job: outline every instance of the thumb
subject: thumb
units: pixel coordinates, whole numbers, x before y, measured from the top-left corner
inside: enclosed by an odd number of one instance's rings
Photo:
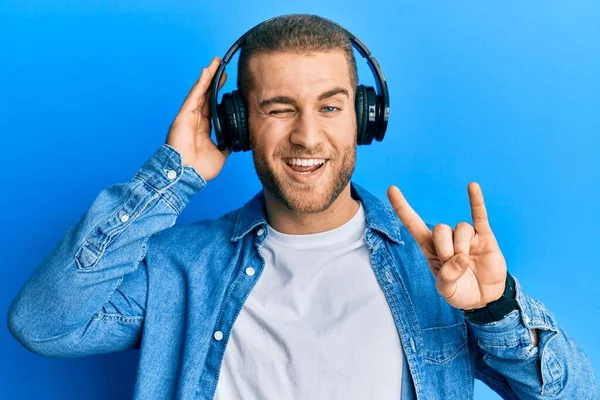
[[[462,253],[457,253],[443,264],[436,276],[436,287],[441,296],[443,296],[446,300],[450,300],[455,296],[457,288],[457,280],[463,276],[469,265],[470,261],[470,257]]]

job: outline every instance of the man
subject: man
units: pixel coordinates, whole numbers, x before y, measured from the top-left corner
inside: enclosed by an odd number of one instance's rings
[[[218,148],[210,138],[209,86],[221,60],[215,57],[194,85],[170,128],[167,140],[128,183],[111,186],[100,193],[84,217],[70,229],[33,274],[10,305],[8,325],[13,335],[32,352],[50,357],[74,357],[140,348],[140,365],[134,393],[136,399],[412,399],[460,399],[473,397],[473,378],[480,379],[505,398],[536,398],[587,399],[600,397],[591,366],[581,349],[558,325],[553,315],[540,303],[528,296],[510,273],[490,227],[480,187],[472,182],[468,187],[474,225],[462,222],[455,227],[425,224],[394,185],[388,191],[391,207],[350,181],[355,165],[357,126],[355,102],[357,78],[355,62],[347,35],[332,22],[310,15],[293,15],[273,19],[252,33],[240,55],[238,84],[247,110],[253,161],[263,189],[243,207],[217,219],[172,227],[188,201],[218,175],[232,150]],[[483,312],[498,317],[492,323],[477,319]]]

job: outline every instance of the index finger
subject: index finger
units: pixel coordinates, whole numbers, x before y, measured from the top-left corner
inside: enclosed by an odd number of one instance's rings
[[[393,185],[388,188],[387,194],[391,204],[400,219],[420,246],[422,247],[431,236],[431,231],[420,217],[412,208],[402,194],[398,187]]]

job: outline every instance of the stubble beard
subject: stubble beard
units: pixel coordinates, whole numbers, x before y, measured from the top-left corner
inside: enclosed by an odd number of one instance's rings
[[[350,145],[344,148],[341,155],[331,157],[322,168],[329,168],[330,171],[323,171],[328,175],[321,177],[316,184],[304,184],[291,180],[281,168],[285,168],[281,156],[274,156],[275,161],[280,163],[279,168],[272,167],[268,161],[264,149],[254,143],[250,134],[253,160],[256,172],[264,188],[277,200],[288,209],[293,212],[307,214],[313,214],[322,212],[328,209],[349,183],[354,171],[356,160],[356,140]],[[283,153],[287,155],[299,155],[301,150]],[[274,153],[281,154],[281,150]]]

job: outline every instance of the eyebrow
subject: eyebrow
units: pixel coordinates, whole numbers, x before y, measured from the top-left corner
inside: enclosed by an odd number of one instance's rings
[[[321,94],[318,98],[319,102],[330,97],[332,97],[338,94],[345,94],[349,99],[349,93],[347,89],[339,87],[332,89]]]
[[[273,104],[289,104],[295,106],[299,105],[293,98],[286,96],[277,96],[272,98],[261,101],[259,105],[263,108]],[[339,94],[345,94],[349,99],[349,93],[347,89],[341,87],[337,87],[327,91],[323,93],[318,96],[318,101],[321,101]]]

